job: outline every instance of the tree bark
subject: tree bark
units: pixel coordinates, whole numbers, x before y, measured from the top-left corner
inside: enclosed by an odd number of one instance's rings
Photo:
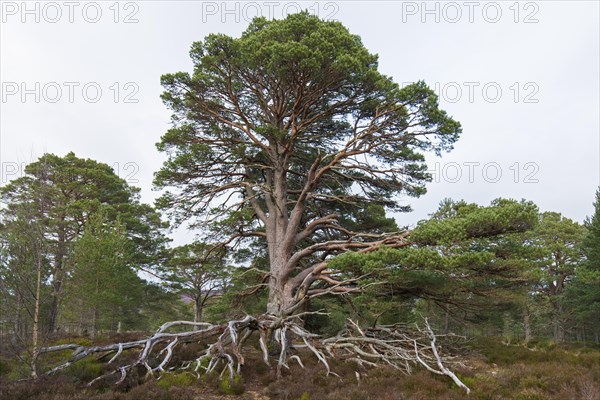
[[[40,298],[41,294],[41,281],[42,259],[41,240],[37,247],[37,274],[36,289],[34,311],[33,325],[32,334],[32,345],[31,374],[33,379],[37,379],[38,376],[37,371],[38,345],[39,325]]]
[[[281,273],[276,276],[271,276],[269,283],[269,297],[267,307],[267,313],[273,315],[282,317],[287,315],[286,310],[290,309],[294,304],[294,299],[292,287],[288,279],[285,279]]]
[[[562,304],[557,300],[553,301],[554,310],[555,310],[552,323],[553,329],[553,337],[555,342],[560,343],[564,343],[566,334],[564,324],[564,320],[563,318],[565,313]]]
[[[532,337],[531,320],[531,316],[530,311],[528,306],[525,306],[524,309],[523,320],[524,330],[525,336],[524,343],[527,344],[531,341]]]
[[[203,306],[202,298],[200,297],[196,297],[195,302],[195,309],[194,322],[202,322]]]
[[[99,278],[98,273],[96,273],[95,292],[95,296],[92,317],[92,331],[91,335],[92,339],[95,339],[97,335],[98,329],[98,306],[97,301],[98,303],[99,285]]]
[[[24,298],[20,289],[17,293],[17,302],[16,317],[14,323],[15,337],[24,337],[25,331],[24,324],[21,315],[21,313],[25,306]]]
[[[273,229],[269,236],[269,252],[270,266],[269,295],[267,307],[267,313],[276,316],[284,316],[286,309],[292,305],[293,301],[293,291],[290,284],[291,269],[289,263],[291,256],[290,251],[286,250],[289,246],[283,239],[286,235],[288,218],[286,210],[284,216],[280,209],[276,214],[276,220],[272,221]]]
[[[53,334],[56,330],[56,327],[60,303],[60,297],[62,293],[62,285],[65,250],[65,244],[66,234],[64,228],[60,227],[58,234],[57,250],[55,257],[53,270],[52,295],[52,300],[50,305],[48,325],[48,332]]]

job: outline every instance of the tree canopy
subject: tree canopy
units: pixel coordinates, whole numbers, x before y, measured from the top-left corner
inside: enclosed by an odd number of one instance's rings
[[[239,39],[216,33],[193,45],[190,54],[194,67],[193,73],[181,72],[162,76],[164,102],[173,112],[173,127],[163,137],[157,148],[170,156],[154,179],[157,186],[176,189],[165,194],[159,202],[178,223],[190,219],[193,225],[207,227],[207,223],[218,223],[223,242],[247,238],[260,238],[267,241],[270,266],[269,313],[290,313],[317,279],[337,285],[335,277],[326,275],[316,258],[323,260],[342,251],[376,246],[375,242],[399,243],[401,237],[378,237],[367,232],[352,232],[340,219],[349,219],[367,204],[379,205],[390,210],[407,210],[408,206],[399,202],[399,195],[419,196],[425,192],[424,184],[429,180],[423,154],[424,150],[439,153],[451,149],[461,131],[460,125],[438,107],[437,95],[421,81],[403,88],[378,71],[377,56],[368,52],[357,35],[353,35],[339,22],[321,20],[306,13],[298,13],[281,20],[254,19]]]

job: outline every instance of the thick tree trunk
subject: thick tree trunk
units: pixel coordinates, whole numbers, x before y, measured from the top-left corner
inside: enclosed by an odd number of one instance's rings
[[[293,305],[293,287],[292,289],[288,262],[291,257],[286,247],[282,240],[273,240],[269,245],[270,266],[269,293],[267,308],[267,313],[276,316],[285,316],[287,309]],[[287,225],[287,221],[278,221],[281,226],[276,227],[275,237],[281,238],[285,236],[285,225]]]
[[[276,316],[286,316],[290,313],[285,310],[289,310],[294,304],[293,290],[290,284],[289,279],[285,279],[282,275],[277,276],[271,276],[269,283],[269,297],[267,307],[267,313]]]
[[[276,151],[273,155],[279,162],[269,179],[272,186],[272,196],[268,196],[267,200],[268,216],[266,222],[266,229],[270,264],[269,295],[267,307],[267,313],[276,316],[285,316],[289,307],[293,305],[293,291],[291,283],[291,275],[293,267],[289,265],[291,254],[295,245],[295,239],[298,232],[298,222],[296,218],[302,210],[296,210],[290,215],[288,208],[287,180],[286,176],[288,165],[284,149],[276,145]]]
[[[266,313],[271,315],[283,318],[291,314],[286,311],[292,307],[294,302],[293,293],[289,276],[284,269],[288,259],[279,252],[276,257],[272,258],[270,267],[271,273],[268,286],[269,294]],[[275,355],[279,354],[281,350],[281,343],[276,339],[277,332],[273,331],[269,341],[269,345],[271,349],[270,354]],[[287,332],[284,339],[287,343],[286,347],[291,346],[291,332]]]

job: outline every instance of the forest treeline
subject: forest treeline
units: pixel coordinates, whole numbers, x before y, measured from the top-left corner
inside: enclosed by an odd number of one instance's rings
[[[217,322],[248,313],[261,313],[266,306],[265,280],[268,275],[268,258],[264,244],[254,242],[233,249],[196,241],[180,246],[171,246],[167,226],[158,209],[140,202],[139,189],[128,185],[108,165],[70,153],[62,157],[47,153],[26,167],[24,175],[1,187],[0,236],[0,323],[3,357],[16,356],[29,365],[37,348],[62,335],[90,335],[132,331],[152,331],[165,321],[180,319]],[[452,332],[468,336],[501,336],[508,342],[528,342],[535,338],[552,338],[555,342],[582,341],[598,343],[600,332],[600,192],[596,193],[595,212],[582,225],[555,212],[540,212],[534,202],[498,199],[486,206],[446,199],[433,214],[410,231],[410,245],[397,249],[383,247],[365,255],[347,251],[330,261],[330,268],[347,271],[361,277],[361,291],[351,296],[315,297],[304,310],[325,310],[329,315],[309,315],[304,323],[313,331],[326,334],[339,331],[349,316],[367,324],[412,323],[425,315],[438,333]],[[399,231],[396,221],[386,215],[383,207],[367,204],[346,223],[361,231],[377,233]]]

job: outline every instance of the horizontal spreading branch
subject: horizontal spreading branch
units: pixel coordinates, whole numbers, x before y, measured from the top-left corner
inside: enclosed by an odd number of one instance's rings
[[[245,362],[242,352],[243,344],[254,332],[258,332],[264,362],[269,366],[271,362],[267,343],[270,336],[278,343],[278,354],[276,358],[277,376],[281,376],[283,369],[289,369],[289,362],[293,360],[304,369],[300,355],[291,349],[305,349],[323,365],[327,373],[337,376],[330,366],[330,359],[339,359],[355,363],[361,367],[373,367],[387,365],[405,373],[411,373],[413,366],[419,365],[436,374],[448,376],[468,394],[469,390],[445,364],[457,362],[448,357],[442,357],[436,343],[437,337],[425,319],[425,329],[409,329],[398,326],[380,326],[363,329],[354,321],[348,320],[346,328],[335,337],[323,338],[306,330],[299,322],[302,317],[309,314],[325,314],[319,311],[301,313],[285,318],[280,318],[267,314],[256,317],[250,316],[220,324],[200,323],[184,321],[174,321],[163,324],[153,335],[145,339],[102,346],[85,346],[70,344],[41,348],[40,354],[68,350],[73,351],[69,360],[48,371],[49,376],[92,354],[102,353],[101,359],[113,355],[107,364],[112,364],[127,350],[140,349],[134,362],[116,367],[111,371],[92,380],[88,385],[118,374],[117,384],[123,382],[129,372],[138,367],[145,368],[147,378],[156,373],[160,374],[179,369],[192,371],[199,378],[203,374],[228,372],[232,381]],[[209,343],[197,358],[169,367],[177,348],[183,344],[204,341]],[[181,332],[168,332],[172,327],[191,326],[192,330]]]
[[[407,238],[411,233],[407,231],[405,232],[380,234],[358,233],[353,233],[348,239],[342,240],[335,240],[317,243],[299,250],[291,256],[287,263],[286,268],[290,270],[294,268],[300,260],[318,252],[333,252],[356,251],[359,253],[367,253],[375,251],[383,247],[396,248],[407,246],[411,244]],[[316,266],[312,266],[299,273],[295,278],[299,282],[301,282],[307,274],[317,275],[326,268],[326,264],[321,263]],[[364,239],[370,239],[366,242]]]

